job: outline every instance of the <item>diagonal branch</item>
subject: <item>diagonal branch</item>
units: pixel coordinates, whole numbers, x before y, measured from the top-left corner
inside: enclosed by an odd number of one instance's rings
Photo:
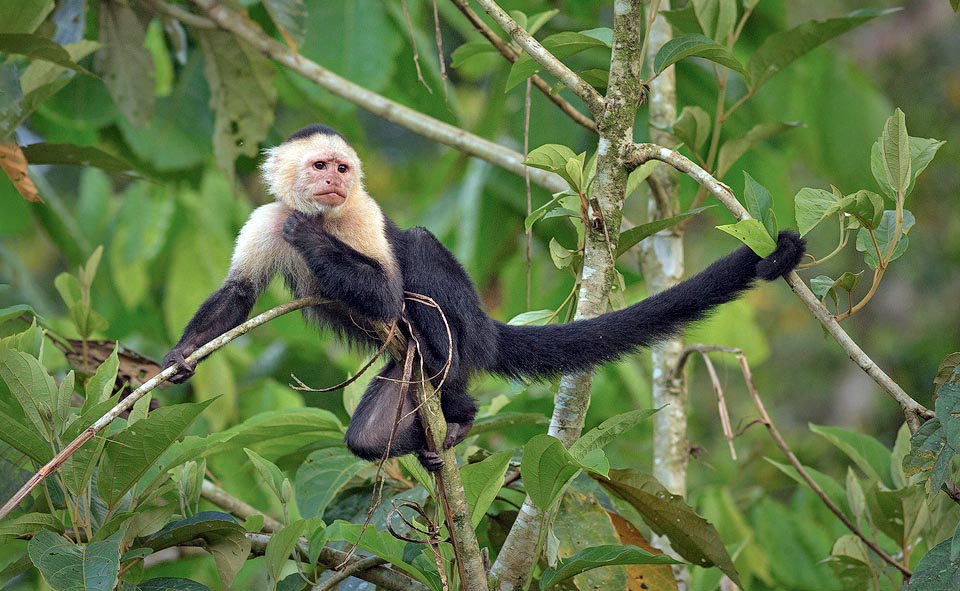
[[[558,59],[525,30],[505,11],[493,0],[477,0],[481,6],[519,46],[539,64],[568,88],[584,102],[597,119],[598,114],[602,113],[604,108],[604,99],[592,86],[587,83],[577,74]]]
[[[481,35],[511,64],[519,60],[520,54],[491,29],[486,24],[470,7],[467,0],[450,0],[454,4]],[[548,99],[576,123],[597,134],[597,127],[594,121],[577,110],[572,105],[557,94],[553,92],[549,84],[538,75],[534,75],[530,79],[532,84]]]
[[[231,32],[277,63],[304,76],[329,92],[387,120],[428,138],[489,162],[520,176],[524,175],[524,155],[395,102],[337,75],[309,59],[296,53],[287,46],[269,36],[252,21],[235,12],[224,7],[216,0],[190,0],[211,20],[221,28]],[[567,188],[566,184],[557,174],[535,169],[529,171],[531,180],[552,192],[558,192]],[[158,5],[158,9],[167,11],[166,5]]]
[[[58,453],[21,487],[0,509],[0,519],[5,517],[48,476],[55,471],[74,453],[87,442],[92,439],[115,419],[128,410],[141,398],[177,373],[180,365],[174,364],[144,383],[115,406],[106,414],[95,422]],[[324,304],[327,300],[315,297],[305,297],[283,304],[252,318],[203,345],[187,358],[188,364],[197,362],[238,337],[279,316],[305,307]]]
[[[912,432],[918,428],[922,419],[933,418],[933,413],[911,397],[871,359],[845,331],[794,271],[784,278],[790,287],[827,331],[856,364],[893,398],[899,403],[906,421]],[[696,164],[677,152],[654,144],[634,144],[626,156],[631,166],[635,168],[650,160],[659,160],[690,176],[714,196],[739,220],[751,218],[749,214],[732,193],[729,188]]]

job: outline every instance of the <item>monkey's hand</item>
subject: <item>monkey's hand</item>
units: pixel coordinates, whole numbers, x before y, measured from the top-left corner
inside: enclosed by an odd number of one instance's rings
[[[300,247],[308,241],[314,241],[320,238],[327,236],[323,228],[323,216],[319,214],[310,215],[299,211],[293,211],[286,219],[283,229],[283,237],[290,244],[295,247]]]
[[[196,346],[189,343],[185,343],[176,345],[164,358],[162,364],[163,370],[175,364],[179,365],[178,371],[174,375],[170,377],[168,381],[179,384],[184,382],[193,376],[196,368],[196,363],[189,363],[185,359],[196,350]]]
[[[778,236],[777,246],[774,252],[757,263],[756,272],[758,277],[769,281],[784,276],[793,270],[800,263],[805,251],[805,241],[794,231],[781,231]]]

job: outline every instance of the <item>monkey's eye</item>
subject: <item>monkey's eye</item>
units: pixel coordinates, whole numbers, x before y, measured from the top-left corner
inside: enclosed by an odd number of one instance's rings
[[[347,172],[348,168],[348,166],[344,164],[340,164],[337,169],[339,173],[343,173]]]
[[[326,162],[320,161],[318,161],[313,164],[314,168],[318,170],[322,170],[326,168]]]

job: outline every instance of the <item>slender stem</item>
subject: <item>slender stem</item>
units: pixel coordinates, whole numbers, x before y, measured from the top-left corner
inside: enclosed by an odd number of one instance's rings
[[[470,7],[467,0],[450,0],[461,12],[480,34],[489,41],[508,62],[514,63],[519,59],[520,54],[491,29],[486,24]],[[580,112],[568,102],[552,91],[550,85],[539,76],[534,74],[529,80],[542,94],[552,102],[573,121],[592,132],[597,133],[596,125],[594,121]]]
[[[493,0],[478,0],[478,3],[523,50],[535,61],[567,87],[584,102],[597,120],[597,115],[603,111],[604,105],[603,97],[589,84],[546,49],[531,35],[526,31],[505,11]]]
[[[826,494],[823,490],[809,474],[792,451],[772,421],[763,404],[753,383],[752,376],[746,356],[738,352],[737,356],[750,394],[763,422],[774,441],[807,484],[835,516],[855,535],[859,538],[875,553],[886,562],[901,572],[907,579],[912,575],[911,571],[887,553],[861,531]]]
[[[385,119],[421,135],[487,161],[518,175],[523,175],[525,156],[516,152],[384,97],[335,74],[265,34],[254,22],[224,7],[216,0],[189,0],[221,28],[231,32],[280,65],[302,75],[330,93]],[[530,177],[533,182],[552,192],[562,191],[568,186],[558,175],[538,169],[530,170]]]
[[[48,476],[54,472],[74,453],[124,412],[130,409],[135,402],[177,373],[179,366],[174,364],[146,382],[121,401],[102,417],[95,422],[58,453],[23,485],[0,509],[0,519],[5,517]],[[203,345],[186,359],[191,363],[196,362],[240,336],[261,325],[279,316],[308,306],[325,304],[327,300],[314,297],[305,297],[287,303],[260,314]]]

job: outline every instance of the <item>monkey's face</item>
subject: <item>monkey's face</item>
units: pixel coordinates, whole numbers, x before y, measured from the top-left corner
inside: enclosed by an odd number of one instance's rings
[[[289,141],[267,151],[267,157],[262,166],[262,173],[269,192],[292,209],[309,213],[327,213],[345,204],[360,185],[360,171],[359,160],[354,150],[339,136],[317,134],[312,136]]]

